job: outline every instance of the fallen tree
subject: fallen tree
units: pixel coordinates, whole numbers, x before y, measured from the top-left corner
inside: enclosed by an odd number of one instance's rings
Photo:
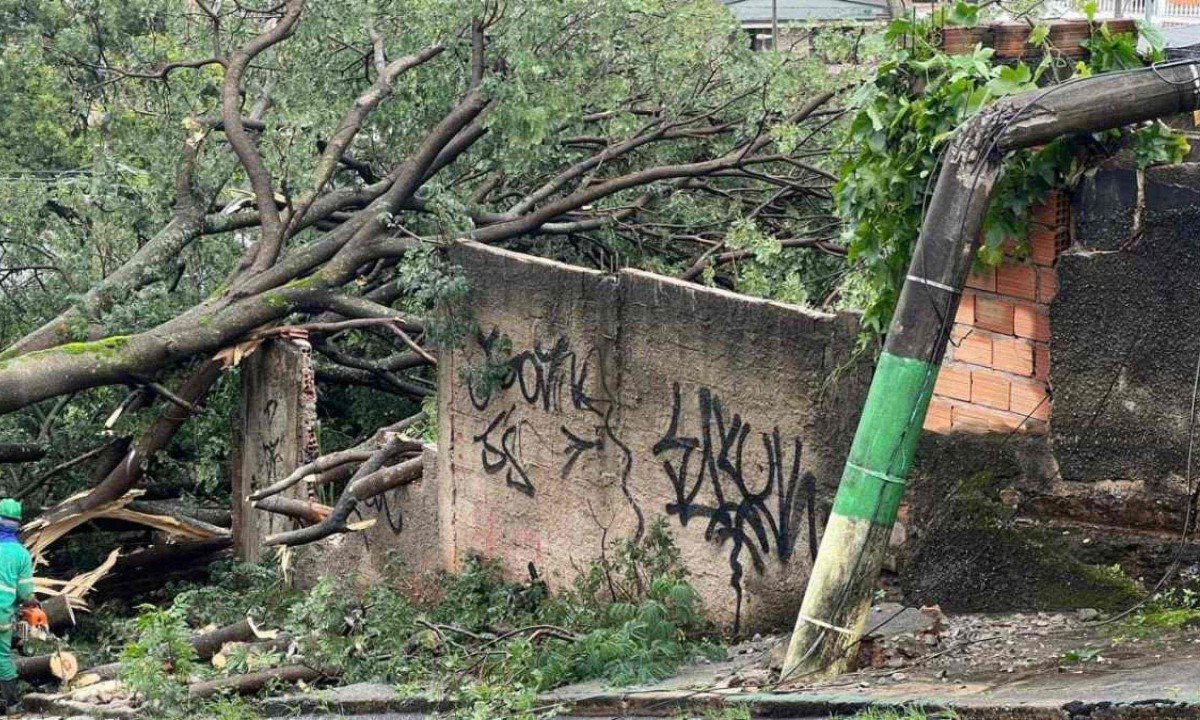
[[[15,20],[5,36],[23,44],[30,71],[58,78],[67,97],[87,98],[91,117],[55,117],[37,127],[78,126],[76,143],[93,150],[124,175],[13,196],[16,240],[2,247],[26,269],[0,275],[0,291],[18,302],[0,312],[0,422],[36,437],[112,435],[110,441],[53,451],[23,472],[20,495],[44,499],[47,509],[29,531],[38,552],[128,499],[152,470],[176,474],[204,450],[180,442],[180,429],[228,414],[227,371],[264,339],[302,328],[312,337],[317,379],[326,394],[356,388],[388,393],[410,416],[432,390],[438,343],[464,337],[471,323],[456,307],[465,290],[437,249],[458,238],[519,248],[603,268],[629,263],[677,269],[716,268],[736,283],[734,268],[755,258],[727,236],[746,233],[746,224],[788,253],[839,253],[828,211],[832,176],[824,164],[826,128],[839,114],[832,90],[811,86],[803,69],[752,54],[725,8],[678,0],[656,0],[647,12],[631,13],[620,3],[398,3],[384,8],[285,1],[264,8],[236,5],[208,13],[152,2],[147,24],[82,7]],[[348,519],[364,500],[419,478],[416,443],[383,454],[381,442],[325,456],[254,498],[264,511],[282,512],[307,526],[271,539],[280,545],[307,542],[357,527]],[[148,506],[142,515],[173,517],[170,533],[191,547],[153,550],[163,562],[199,562],[215,553],[193,553],[200,543],[223,542],[205,518]],[[280,486],[302,483],[339,492],[332,507],[271,497]],[[173,60],[146,56],[147,33],[174,41]],[[75,247],[109,235],[96,263],[78,262]],[[92,197],[108,188],[150,187],[149,191]],[[69,172],[65,161],[37,172]]]

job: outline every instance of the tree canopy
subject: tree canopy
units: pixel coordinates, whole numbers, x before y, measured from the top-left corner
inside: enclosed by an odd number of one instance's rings
[[[0,94],[11,111],[0,118],[0,348],[0,432],[16,441],[51,442],[51,453],[39,465],[9,466],[6,491],[44,492],[47,503],[102,481],[122,492],[150,468],[155,480],[191,492],[220,492],[234,385],[214,355],[280,325],[391,317],[400,334],[362,329],[316,340],[326,431],[338,445],[415,411],[430,389],[431,354],[453,334],[428,311],[462,290],[437,249],[462,237],[607,269],[631,265],[795,300],[819,300],[834,287],[841,263],[827,167],[829,128],[840,115],[820,64],[754,51],[725,8],[708,0],[422,0],[239,2],[223,0],[52,0],[36,4],[0,1]],[[360,402],[355,386],[394,393],[393,408]],[[163,408],[199,405],[207,398],[211,410],[166,423]]]

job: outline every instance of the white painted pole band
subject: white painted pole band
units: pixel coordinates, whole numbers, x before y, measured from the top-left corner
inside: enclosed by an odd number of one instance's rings
[[[906,280],[933,287],[955,294],[959,294],[960,291],[948,285],[935,281],[911,275],[907,275]]]
[[[846,465],[866,475],[880,480],[884,482],[902,485],[906,485],[906,480],[898,477],[863,467],[852,462],[847,461]]]
[[[798,614],[798,619],[804,622],[849,636],[853,635],[852,631],[846,628],[835,626],[827,622],[808,616],[802,612]]]

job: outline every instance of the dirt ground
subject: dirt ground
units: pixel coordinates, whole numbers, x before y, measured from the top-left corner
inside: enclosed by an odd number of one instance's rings
[[[761,637],[729,648],[730,670],[713,679],[719,688],[741,688],[745,690],[785,691],[811,687],[878,686],[912,681],[950,684],[1002,680],[1004,675],[1022,676],[1049,673],[1083,675],[1170,660],[1200,659],[1200,622],[1173,628],[1144,628],[1128,618],[1106,617],[1096,611],[944,615],[936,608],[914,609],[891,603],[873,607],[868,636],[859,646],[858,670],[828,681],[812,682],[804,678],[780,684],[779,673],[787,641],[786,635]]]

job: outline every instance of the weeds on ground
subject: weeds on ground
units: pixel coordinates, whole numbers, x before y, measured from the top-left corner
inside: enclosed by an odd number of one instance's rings
[[[455,701],[458,718],[524,720],[546,714],[537,705],[538,693],[572,682],[599,678],[616,685],[651,681],[668,676],[685,660],[720,653],[699,613],[698,598],[680,565],[678,553],[662,523],[650,529],[643,541],[617,543],[608,557],[583,573],[573,590],[552,596],[538,579],[519,584],[504,581],[496,564],[470,560],[460,575],[438,578],[439,598],[432,602],[412,601],[398,583],[404,576],[398,570],[360,596],[345,590],[345,584],[324,578],[307,594],[286,591],[272,571],[231,565],[212,585],[183,590],[167,608],[145,607],[137,620],[136,635],[122,652],[123,679],[161,717],[200,716],[230,720],[244,718],[250,707],[233,700],[193,701],[187,695],[188,680],[240,673],[272,665],[302,662],[344,682],[388,682],[406,694]],[[230,649],[221,668],[195,662],[186,641],[197,626],[234,622],[250,613],[260,627],[278,628],[292,638],[290,657],[253,655],[246,647]]]
[[[1171,588],[1155,594],[1148,602],[1129,618],[1124,627],[1129,634],[1139,636],[1159,631],[1195,625],[1200,625],[1200,593],[1188,588]]]
[[[1103,659],[1101,648],[1089,647],[1086,648],[1076,649],[1069,650],[1060,655],[1059,660],[1060,664],[1081,664],[1089,662],[1097,662]]]

